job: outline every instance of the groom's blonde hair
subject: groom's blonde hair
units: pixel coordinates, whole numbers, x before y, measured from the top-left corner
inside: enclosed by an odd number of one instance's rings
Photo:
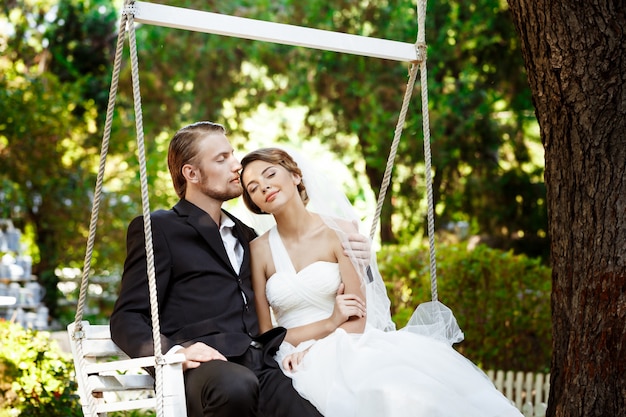
[[[297,187],[301,198],[305,205],[308,203],[309,199],[304,183],[304,179],[301,171],[294,159],[286,152],[279,148],[262,148],[249,153],[241,160],[242,168],[240,178],[243,178],[243,174],[247,165],[254,161],[258,160],[281,166],[291,173],[299,176],[301,180]],[[242,197],[247,208],[256,214],[267,214],[260,209],[252,200],[244,185]]]
[[[168,166],[175,190],[179,198],[184,198],[186,192],[187,182],[182,172],[182,167],[186,164],[194,164],[198,163],[198,144],[208,135],[216,133],[221,134],[225,134],[226,130],[224,126],[220,124],[207,121],[201,121],[186,126],[177,131],[169,144],[168,155]]]

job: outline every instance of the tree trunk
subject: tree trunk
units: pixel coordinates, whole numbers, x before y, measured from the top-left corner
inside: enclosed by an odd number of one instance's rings
[[[548,417],[605,416],[626,416],[626,6],[623,1],[588,1],[508,0],[520,38],[545,152],[545,178],[551,240],[553,349]]]
[[[392,216],[394,209],[391,202],[392,188],[390,183],[389,189],[387,189],[384,202],[379,219],[380,233],[380,239],[383,244],[393,244],[398,242],[393,231],[392,224]],[[384,170],[381,172],[375,168],[366,167],[366,172],[370,183],[375,191],[376,200],[379,198],[380,191],[384,174]]]

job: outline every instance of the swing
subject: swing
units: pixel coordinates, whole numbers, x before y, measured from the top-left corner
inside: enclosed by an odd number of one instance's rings
[[[387,59],[411,63],[409,78],[384,175],[369,238],[374,238],[390,178],[409,103],[419,68],[421,72],[423,127],[428,207],[428,230],[430,250],[431,293],[433,301],[437,301],[437,291],[434,240],[434,223],[426,67],[425,22],[426,0],[418,0],[418,31],[417,42],[413,44],[230,16],[132,0],[126,0],[120,23],[98,172],[83,271],[75,320],[67,326],[76,372],[80,399],[84,415],[88,417],[106,416],[107,412],[148,408],[155,409],[158,417],[182,417],[187,416],[182,365],[185,359],[184,354],[162,355],[148,192],[134,22],[222,35]],[[105,166],[121,63],[121,59],[126,29],[129,33],[129,40],[136,125],[149,290],[155,356],[129,359],[111,339],[109,325],[93,325],[83,319]],[[107,394],[127,391],[148,392],[145,398],[127,399]],[[147,374],[126,372],[154,366],[155,378]]]

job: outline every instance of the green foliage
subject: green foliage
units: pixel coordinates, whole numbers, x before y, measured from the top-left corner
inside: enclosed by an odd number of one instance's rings
[[[470,251],[465,244],[440,245],[437,251],[437,277],[438,299],[452,309],[465,335],[465,340],[456,347],[460,352],[485,369],[497,369],[545,372],[549,369],[551,353],[551,318],[550,307],[551,271],[538,259],[490,248],[480,244]],[[405,325],[417,304],[431,300],[428,250],[424,248],[411,248],[400,246],[385,246],[379,254],[379,267],[386,282],[392,303],[394,317],[399,327]]]
[[[434,176],[434,198],[439,210],[438,221],[442,226],[451,221],[469,220],[477,233],[498,236],[507,242],[520,236],[530,239],[538,235],[545,237],[546,221],[542,190],[542,158],[531,158],[530,144],[539,142],[528,130],[536,124],[518,41],[506,3],[496,0],[481,0],[477,2],[436,2],[429,8],[426,29],[428,52],[430,128]],[[272,83],[268,89],[255,84],[255,96],[269,104],[287,101],[307,106],[306,136],[321,137],[338,154],[344,154],[366,163],[365,173],[375,194],[379,190],[406,83],[407,65],[384,60],[269,44],[247,58],[266,68],[270,78],[284,77],[287,81],[279,89]],[[407,0],[372,1],[357,5],[343,0],[306,2],[283,0],[275,3],[271,20],[354,34],[412,42],[417,35],[415,3]],[[381,238],[384,243],[406,242],[423,230],[424,205],[420,196],[424,194],[422,128],[421,111],[416,89],[395,162],[393,185],[381,216]],[[352,154],[354,143],[343,140],[348,135],[356,135],[359,155]],[[264,18],[261,8],[245,11],[255,18]],[[546,240],[535,240],[533,244],[546,246]]]
[[[76,392],[76,384],[73,379],[73,363],[49,337],[49,333],[33,331],[0,319],[0,417],[62,417],[83,416]]]
[[[175,199],[166,166],[167,141],[184,124],[204,118],[228,125],[235,148],[240,150],[254,133],[280,143],[317,139],[336,153],[355,175],[366,177],[372,190],[377,194],[407,81],[407,64],[147,25],[137,25],[137,41],[151,208],[170,207]],[[37,258],[33,269],[47,289],[46,303],[56,316],[57,267],[82,267],[93,190],[121,2],[110,0],[26,0],[7,2],[0,10],[0,26],[8,29],[0,34],[0,216],[10,217],[19,228],[32,230]],[[546,215],[541,155],[534,159],[531,144],[540,146],[532,128],[536,125],[518,42],[505,1],[479,0],[475,2],[436,2],[429,6],[426,29],[428,47],[429,107],[433,155],[433,181],[438,227],[461,220],[469,222],[472,233],[499,237],[499,247],[546,257]],[[415,3],[408,0],[374,0],[357,4],[344,0],[211,0],[170,0],[169,5],[413,43],[417,33]],[[140,212],[139,175],[129,57],[127,45],[123,60],[103,192],[93,266],[95,274],[120,268],[124,257],[124,233],[131,218]],[[392,182],[381,216],[381,241],[406,243],[423,233],[425,212],[422,131],[418,90],[416,86],[395,165]],[[250,122],[261,109],[275,110],[281,117],[267,132]],[[302,124],[286,115],[293,106],[305,109]]]
[[[308,139],[320,139],[349,165],[366,167],[357,173],[366,175],[374,192],[378,192],[406,84],[407,64],[345,54],[146,26],[137,32],[146,131],[156,133],[173,130],[184,123],[202,118],[224,122],[230,129],[236,145],[243,142],[259,127],[245,122],[261,107],[302,106],[306,109],[304,125],[298,134]],[[540,144],[531,129],[536,124],[518,41],[506,3],[496,0],[434,3],[428,13],[426,35],[429,49],[430,107],[435,202],[440,208],[438,222],[469,220],[475,233],[499,236],[507,249],[512,239],[527,238],[533,246],[542,245],[542,256],[546,245],[546,225],[541,156],[532,159],[531,144]],[[417,33],[415,3],[407,0],[371,1],[359,5],[343,0],[292,1],[226,1],[174,0],[170,5],[223,13],[238,16],[408,42],[414,41]],[[382,242],[406,242],[423,230],[424,205],[420,197],[424,193],[422,132],[419,102],[416,89],[396,161],[393,185],[381,216]],[[276,141],[295,141],[288,134],[290,119],[272,126]],[[120,94],[128,99],[130,91],[123,87]],[[156,159],[158,149],[147,149]],[[514,248],[523,252],[531,244]],[[130,85],[127,74],[123,85]]]
[[[0,217],[9,217],[18,228],[33,231],[35,248],[28,248],[28,254],[36,255],[33,271],[46,288],[46,302],[52,314],[56,313],[58,294],[56,268],[79,265],[83,258],[100,144],[97,126],[103,115],[102,92],[106,95],[109,73],[108,65],[115,13],[101,1],[87,2],[67,2],[27,1],[0,16],[0,23],[15,30],[0,34],[0,180],[1,187]],[[101,206],[100,231],[105,230],[103,241],[115,242],[112,248],[101,244],[93,257],[102,261],[98,266],[103,269],[119,266],[123,258],[117,242],[123,241],[124,220],[121,229],[119,219],[126,217],[127,204],[123,204],[114,183],[105,182]],[[84,13],[87,8],[94,13]]]

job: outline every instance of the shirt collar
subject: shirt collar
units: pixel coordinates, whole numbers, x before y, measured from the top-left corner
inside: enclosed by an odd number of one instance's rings
[[[234,221],[228,216],[223,212],[221,212],[220,225],[220,231],[225,228],[230,228],[232,229],[235,225]]]

